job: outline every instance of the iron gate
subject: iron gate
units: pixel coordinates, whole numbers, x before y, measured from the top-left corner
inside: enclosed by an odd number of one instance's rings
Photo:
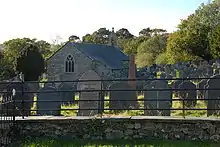
[[[15,103],[13,99],[14,95],[12,91],[11,92],[3,91],[2,96],[0,92],[0,96],[0,131],[0,141],[1,147],[6,147],[10,146],[13,142],[14,137],[15,119],[15,115],[12,115],[15,113],[13,113],[15,109]]]

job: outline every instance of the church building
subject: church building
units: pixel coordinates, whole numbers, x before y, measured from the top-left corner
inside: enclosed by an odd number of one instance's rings
[[[125,55],[119,47],[118,49],[116,35],[113,27],[109,39],[109,44],[104,45],[104,44],[81,43],[77,43],[69,41],[62,47],[51,56],[47,61],[47,77],[49,81],[58,80],[65,81],[76,80],[80,79],[81,76],[90,70],[94,71],[103,79],[129,78],[129,56]]]

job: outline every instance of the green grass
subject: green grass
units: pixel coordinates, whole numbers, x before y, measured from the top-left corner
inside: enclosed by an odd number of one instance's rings
[[[179,117],[183,116],[184,113],[187,118],[187,116],[196,117],[206,117],[207,115],[207,111],[205,110],[185,110],[183,113],[183,110],[172,110],[171,112],[171,116],[179,116]],[[114,115],[123,116],[143,116],[144,114],[144,110],[129,110],[123,111],[116,113],[112,111],[106,110],[105,110],[103,114],[103,116],[116,116]],[[78,111],[79,110],[64,110],[67,109],[79,109],[78,104],[71,104],[67,105],[63,105],[61,106],[62,112],[61,110],[61,115],[66,116],[76,116]],[[193,108],[199,108],[199,109],[203,108],[205,109],[207,108],[207,104],[204,102],[206,101],[198,100],[196,106]],[[172,108],[176,109],[180,109],[183,108],[182,102],[178,101],[173,101],[172,104]],[[140,107],[138,108],[144,108],[144,100],[143,102],[144,96],[139,94],[138,99],[143,101],[138,101]],[[105,109],[108,109],[109,107],[109,101],[105,101],[104,104]],[[36,109],[36,103],[34,103],[32,110]],[[79,98],[78,94],[77,96],[76,94],[75,99],[78,100]],[[32,115],[34,115],[37,113],[34,111],[32,111]],[[105,97],[106,100],[110,99],[108,98],[110,97]],[[37,100],[36,96],[33,100]],[[174,98],[172,99],[177,99],[173,96]],[[215,117],[219,117],[217,116],[212,116]],[[185,108],[187,109],[186,106]]]
[[[127,110],[119,113],[115,113],[111,111],[108,110],[105,110],[103,114],[103,116],[115,115],[126,116],[143,116],[144,114],[144,110]],[[77,112],[77,110],[64,110],[67,109],[77,109],[78,107],[78,105],[77,104],[73,105],[62,105],[62,109],[65,109],[60,113],[65,116],[76,116]],[[186,110],[185,112],[185,116],[203,117],[206,117],[207,115],[207,111],[205,110]],[[182,103],[183,102],[177,101],[173,101],[172,104],[172,108],[179,109],[183,108]],[[172,110],[171,112],[171,116],[183,116],[183,111],[181,110]],[[195,108],[207,108],[206,103],[203,101],[197,101]],[[107,101],[106,100],[104,104],[105,108],[106,109],[110,108],[109,107],[109,102]],[[144,101],[139,101],[140,108],[144,108]],[[143,100],[145,96],[141,95],[137,97],[139,100]],[[105,99],[109,99],[109,97],[105,97]],[[78,97],[79,96],[75,97],[78,98]]]
[[[171,116],[175,116],[182,117],[180,116],[202,117],[206,117],[207,115],[207,111],[205,110],[184,110],[186,111],[180,110],[172,110],[171,112]],[[113,111],[105,110],[103,114],[103,116],[111,116],[115,115],[126,116],[143,116],[144,114],[144,110],[127,110],[116,113]],[[66,116],[76,116],[78,111],[79,110],[64,110],[67,109],[79,109],[78,104],[71,104],[67,105],[63,105],[61,106],[62,112],[61,110],[61,115]],[[180,109],[183,108],[182,102],[178,101],[173,101],[172,104],[172,108],[176,109]],[[197,101],[195,108],[202,108],[206,109],[207,108],[207,104],[203,101],[199,100],[201,101]],[[107,109],[109,108],[109,101],[105,101],[104,104],[104,108]],[[144,108],[144,101],[138,101],[140,108]],[[139,100],[143,100],[144,98],[144,96],[143,95],[139,95],[138,98]],[[34,103],[32,110],[35,109],[36,111],[36,103]],[[161,73],[159,71],[157,74],[157,77],[158,79]],[[77,100],[79,99],[79,95],[76,95],[75,98]],[[199,82],[197,81],[191,81],[195,84],[197,84]],[[37,113],[34,111],[30,112],[34,115]],[[173,99],[176,99],[175,95],[173,93]],[[108,96],[104,98],[107,100],[110,98]],[[177,77],[179,77],[179,72],[177,72]],[[171,82],[173,81],[168,81],[169,84],[173,83]],[[36,101],[37,99],[35,96],[34,100]],[[41,80],[44,81],[48,81],[45,79]],[[214,116],[212,117],[218,117],[216,116],[218,115]],[[187,109],[186,106],[185,108]],[[42,84],[41,86],[43,86]]]
[[[20,147],[217,147],[220,145],[216,143],[207,142],[189,141],[174,141],[150,140],[109,140],[97,141],[73,140],[69,141],[59,140],[38,140],[32,141],[28,140],[30,141],[25,142],[20,145]]]

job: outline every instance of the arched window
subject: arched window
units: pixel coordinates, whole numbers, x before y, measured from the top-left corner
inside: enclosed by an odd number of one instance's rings
[[[65,72],[74,72],[74,59],[72,55],[68,55],[65,62]]]

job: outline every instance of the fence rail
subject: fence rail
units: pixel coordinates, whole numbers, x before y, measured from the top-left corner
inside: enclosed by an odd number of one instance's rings
[[[128,79],[101,79],[101,80],[99,79],[95,80],[97,79],[91,80],[93,79],[87,80],[66,80],[58,81],[60,80],[46,81],[24,81],[26,82],[22,81],[13,81],[13,83],[70,83],[87,82],[111,82],[116,81],[114,82],[119,82],[126,81],[124,82],[133,81],[174,81],[181,80],[185,81],[190,80],[208,80],[213,79],[209,77],[203,77],[201,78],[165,78],[167,79],[161,78],[153,78],[149,79],[144,78]],[[0,86],[2,84],[8,84],[8,82],[2,81],[4,82],[0,82]],[[213,78],[214,79],[219,80],[220,78],[220,77],[217,77]]]
[[[145,115],[182,116],[193,115],[200,116],[219,116],[220,112],[220,99],[218,98],[220,95],[220,85],[198,88],[194,82],[195,87],[193,88],[184,87],[178,88],[170,86],[168,82],[177,80],[182,82],[193,80],[216,80],[220,81],[220,78],[171,78],[169,79],[129,79],[101,80],[86,80],[64,81],[43,81],[39,82],[33,81],[23,82],[25,81],[15,82],[0,82],[0,86],[5,85],[4,90],[0,90],[0,95],[2,95],[0,105],[4,111],[10,112],[10,116],[16,116],[45,115],[54,114],[56,115],[85,115],[78,112],[95,111],[99,111],[92,115],[99,114],[103,115],[112,113],[109,111],[120,111],[119,114],[124,113],[123,111],[129,112],[130,115]],[[154,84],[153,87],[147,88],[142,85],[138,85],[140,81],[165,81],[169,88],[164,88]],[[125,87],[127,88],[120,87],[110,88],[111,84],[118,83],[128,84],[132,81],[136,81],[139,88]],[[48,83],[52,83],[52,90],[48,90],[46,86],[34,90],[30,88],[26,89],[30,84],[45,85]],[[59,85],[66,84],[71,85],[70,89],[64,90],[59,87]],[[98,81],[97,88],[92,86],[85,88],[87,85]],[[85,87],[77,89],[75,85],[81,83],[85,84]],[[14,99],[10,101],[6,99],[9,95]],[[103,85],[104,82],[112,83],[104,86]],[[66,111],[74,111],[74,113],[68,112]],[[53,111],[58,111],[60,112],[53,113]],[[13,103],[15,107],[10,106]],[[202,94],[202,98],[198,96]],[[194,113],[188,111],[196,111]],[[148,83],[144,85],[151,85]],[[215,94],[208,95],[208,94],[213,93]],[[132,112],[134,111],[140,111],[138,112]],[[11,88],[10,86],[14,84]],[[90,113],[86,115],[91,115]],[[11,90],[15,89],[15,91]],[[40,112],[44,111],[44,113]]]

